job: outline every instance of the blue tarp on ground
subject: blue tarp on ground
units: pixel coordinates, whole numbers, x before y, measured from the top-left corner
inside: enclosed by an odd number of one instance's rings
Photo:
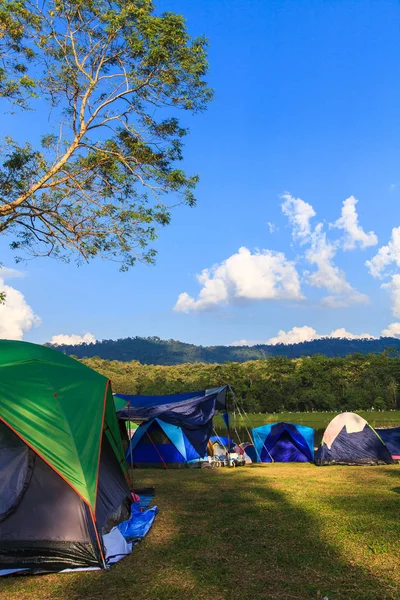
[[[148,509],[142,512],[140,506],[139,502],[137,502],[132,504],[131,509],[131,517],[129,520],[117,525],[119,530],[127,542],[135,544],[142,540],[145,537],[152,526],[155,518],[158,513],[158,507],[156,506]]]
[[[375,430],[382,439],[392,456],[400,456],[400,426],[395,428],[382,429],[380,428]]]
[[[149,488],[143,488],[135,489],[136,496],[137,495],[140,499],[139,504],[141,509],[143,510],[149,507],[149,506],[153,500],[155,495],[155,489],[156,488],[153,487]]]
[[[281,423],[270,424],[252,429],[252,434],[258,462],[312,462],[314,458],[314,430],[309,427],[290,423],[280,422]]]
[[[115,395],[115,397],[126,402],[126,406],[117,411],[117,418],[127,420],[141,420],[147,422],[157,419],[166,424],[180,428],[199,456],[204,456],[206,452],[206,447],[212,431],[212,420],[217,410],[226,410],[226,396],[228,385],[217,388],[198,392],[191,392],[184,394],[161,396],[141,396]],[[176,430],[177,440],[179,435]],[[137,435],[137,431],[133,437]]]

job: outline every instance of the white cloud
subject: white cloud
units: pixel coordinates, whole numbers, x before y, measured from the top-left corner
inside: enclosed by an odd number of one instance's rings
[[[277,335],[271,338],[266,343],[272,345],[281,344],[291,344],[303,342],[310,341],[319,337],[315,329],[306,325],[301,327],[294,327],[290,330],[286,332],[284,330],[280,330]]]
[[[278,231],[278,227],[273,223],[271,222],[267,222],[267,226],[269,230],[269,233],[276,233],[274,232]]]
[[[244,339],[240,341],[229,344],[232,346],[251,346],[261,344],[273,345],[282,344],[293,344],[311,341],[323,338],[358,339],[375,339],[370,333],[354,334],[348,331],[344,328],[339,328],[333,331],[329,334],[318,334],[316,330],[309,326],[300,326],[298,327],[294,327],[288,331],[280,330],[277,335],[265,341],[255,340],[248,340]],[[399,335],[400,337],[400,323],[399,325]]]
[[[0,292],[5,293],[6,297],[5,303],[0,305],[0,338],[5,339],[22,340],[25,332],[27,332],[33,327],[39,325],[40,320],[26,301],[23,294],[19,291],[10,286],[5,284],[6,280],[13,277],[23,277],[22,273],[13,269],[4,268],[0,268]]]
[[[387,329],[382,330],[382,334],[381,332],[382,337],[399,337],[400,339],[400,323],[398,322],[394,322],[390,324],[389,324],[387,328]]]
[[[313,287],[325,289],[329,295],[322,299],[322,305],[331,308],[345,307],[357,303],[368,303],[368,297],[354,289],[347,281],[345,273],[335,264],[334,260],[341,242],[332,242],[327,239],[326,234],[323,230],[323,223],[319,223],[312,229],[310,221],[317,214],[311,205],[286,193],[283,197],[282,208],[283,213],[287,216],[292,226],[293,239],[303,245],[307,244],[309,246],[305,253],[304,257],[309,264],[316,267],[315,272],[304,271],[304,275],[307,283]],[[366,234],[358,224],[358,217],[354,207],[357,200],[351,197],[343,203],[342,218],[335,223],[336,227],[344,228],[347,234],[345,242],[346,248],[357,242],[363,245],[371,245],[373,233]]]
[[[392,229],[391,237],[387,245],[381,247],[373,258],[365,263],[370,272],[371,275],[376,278],[386,275],[386,269],[389,265],[394,264],[398,267],[400,267],[400,227],[396,227]]]
[[[357,334],[353,334],[349,332],[344,328],[338,328],[330,333],[327,337],[331,338],[350,339],[376,339],[374,336],[368,333]]]
[[[95,343],[96,339],[94,335],[90,333],[86,333],[82,335],[74,334],[62,334],[54,335],[51,339],[51,344],[58,345],[80,345],[85,343],[89,344],[90,343]]]
[[[343,242],[343,250],[349,250],[354,249],[357,245],[363,248],[376,245],[378,241],[376,234],[372,231],[367,234],[359,224],[358,219],[358,215],[356,209],[356,205],[359,201],[353,196],[351,196],[343,202],[341,217],[332,226],[345,231],[345,236]]]
[[[383,283],[381,287],[388,290],[391,297],[392,303],[392,312],[395,317],[400,317],[400,274],[396,274],[391,277],[390,282],[384,284]]]
[[[292,232],[293,238],[301,242],[305,242],[311,233],[311,228],[310,221],[312,217],[316,216],[316,213],[311,205],[299,198],[294,198],[290,193],[286,193],[282,196],[283,200],[281,207],[283,214],[287,216],[292,226]]]
[[[185,292],[180,294],[173,310],[180,312],[201,311],[213,308],[220,304],[243,300],[300,300],[304,298],[301,292],[299,277],[294,263],[288,260],[283,253],[266,250],[253,253],[243,246],[238,252],[219,264],[209,269],[205,269],[197,278],[202,287],[197,300]]]
[[[242,340],[232,342],[232,343],[227,345],[232,346],[254,346],[260,344],[265,344],[265,342],[258,340],[252,340],[242,339]]]
[[[326,237],[326,233],[322,231],[323,225],[319,222],[311,236],[311,245],[305,254],[306,260],[312,265],[316,266],[317,270],[311,273],[305,272],[307,282],[313,287],[325,289],[331,294],[322,299],[322,304],[327,307],[332,308],[338,308],[347,306],[356,303],[368,303],[368,297],[354,289],[347,281],[344,271],[334,264],[334,259],[337,252],[337,244],[328,241]]]

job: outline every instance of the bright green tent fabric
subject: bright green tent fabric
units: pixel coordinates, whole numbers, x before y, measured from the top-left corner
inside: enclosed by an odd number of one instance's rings
[[[70,484],[95,512],[100,450],[103,428],[124,471],[125,467],[124,455],[118,428],[110,385],[107,378],[73,359],[53,349],[24,342],[0,340],[0,418],[12,429],[59,474]]]

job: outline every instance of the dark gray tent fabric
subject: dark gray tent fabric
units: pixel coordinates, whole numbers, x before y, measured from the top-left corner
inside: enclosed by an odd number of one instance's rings
[[[0,471],[1,480],[0,497],[8,513],[0,525],[0,570],[9,569],[27,569],[34,572],[47,571],[58,571],[68,568],[99,567],[102,563],[95,530],[88,507],[75,491],[49,466],[26,446],[6,425],[2,424],[3,456],[11,456],[10,465]],[[98,532],[101,533],[111,519],[114,526],[129,517],[130,491],[107,438],[104,434],[100,462],[96,515]],[[18,470],[20,466],[26,474],[23,485],[14,486],[15,492],[11,495],[3,488],[3,470],[9,482],[18,480]]]
[[[103,434],[101,457],[100,463],[98,489],[96,509],[96,516],[97,526],[100,532],[108,532],[111,528],[124,520],[129,519],[130,515],[131,494],[125,478],[119,466],[117,457],[113,451],[106,435]]]
[[[4,423],[0,421],[0,488],[1,492],[0,497],[0,522],[9,516],[16,508],[22,496],[28,487],[33,468],[34,456],[30,450]]]
[[[0,569],[15,568],[24,568],[36,570],[57,571],[70,567],[99,566],[99,557],[93,527],[85,504],[72,488],[37,455],[29,485],[14,512],[0,524]]]

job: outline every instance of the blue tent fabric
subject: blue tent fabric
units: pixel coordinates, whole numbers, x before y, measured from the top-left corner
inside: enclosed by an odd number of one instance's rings
[[[250,458],[253,463],[257,462],[257,453],[253,444],[249,444],[243,448],[245,453]]]
[[[158,395],[151,396],[145,395],[137,395],[113,394],[118,398],[125,400],[127,405],[129,404],[132,408],[130,414],[135,414],[134,408],[139,414],[142,410],[142,409],[165,406],[178,403],[184,403],[188,400],[199,399],[199,401],[206,399],[207,396],[216,396],[216,410],[226,410],[226,393],[228,389],[227,385],[205,390],[178,394]]]
[[[227,428],[229,429],[230,423],[230,414],[228,413],[223,413],[222,416],[224,422]]]
[[[281,423],[270,424],[259,427],[252,430],[254,445],[257,456],[257,462],[312,462],[314,459],[314,429],[304,426],[290,423],[280,422]]]
[[[204,455],[199,454],[187,438],[181,428],[172,425],[164,422],[160,419],[154,419],[146,423],[142,423],[135,432],[126,451],[126,459],[128,463],[139,465],[150,465],[187,464],[192,461],[199,461]]]
[[[210,440],[213,444],[217,443],[221,446],[227,449],[229,448],[230,451],[233,451],[236,445],[233,441],[228,439],[227,437],[217,436],[212,436],[211,435]]]
[[[370,425],[366,424],[362,431],[348,433],[345,426],[341,430],[333,442],[330,449],[323,441],[316,453],[315,459],[316,465],[342,464],[353,465],[366,465],[389,464],[393,462],[390,452],[380,437]]]
[[[395,428],[390,428],[384,429],[380,428],[375,430],[381,438],[385,444],[392,456],[400,456],[400,426]]]
[[[168,424],[181,428],[186,437],[199,455],[204,456],[206,452],[206,447],[212,431],[212,420],[217,410],[226,410],[226,393],[229,386],[223,386],[215,389],[184,394],[161,396],[137,396],[115,395],[126,402],[126,406],[117,412],[117,419],[151,421],[157,418]]]

